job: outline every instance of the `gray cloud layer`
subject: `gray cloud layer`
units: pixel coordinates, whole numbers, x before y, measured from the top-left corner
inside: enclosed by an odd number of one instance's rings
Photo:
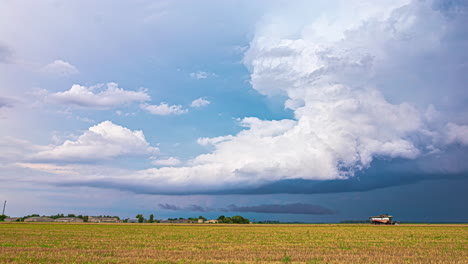
[[[10,58],[12,54],[12,52],[8,47],[1,43],[0,44],[0,63],[6,63],[10,62]]]
[[[242,206],[230,205],[225,208],[208,208],[196,205],[191,205],[187,207],[179,207],[175,205],[169,204],[159,204],[158,206],[162,209],[166,210],[181,211],[208,212],[210,211],[233,212],[247,212],[256,213],[279,214],[296,214],[319,215],[327,215],[335,213],[331,210],[317,205],[300,203],[284,204],[268,204],[249,206]]]

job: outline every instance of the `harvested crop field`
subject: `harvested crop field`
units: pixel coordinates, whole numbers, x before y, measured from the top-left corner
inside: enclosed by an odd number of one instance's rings
[[[190,224],[186,225],[156,224],[102,224],[42,223],[1,223],[0,228],[0,263],[189,263],[468,263],[468,225],[407,225],[393,226],[313,224],[301,225],[254,225]]]

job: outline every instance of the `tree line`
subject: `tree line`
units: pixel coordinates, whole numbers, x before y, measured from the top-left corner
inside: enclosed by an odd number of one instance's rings
[[[250,220],[239,215],[232,216],[232,217],[221,215],[216,219],[219,223],[236,224],[249,224]],[[135,218],[136,218],[138,223],[158,223],[161,221],[154,219],[154,214],[150,214],[148,219],[145,218],[143,214],[137,214]],[[62,214],[58,214],[54,215],[46,216],[53,219],[65,217],[75,217],[83,220],[83,222],[88,222],[88,215]],[[40,214],[33,214],[19,217],[17,221],[23,222],[25,218],[36,217],[40,217]],[[192,217],[187,218],[189,220],[196,222],[200,219],[202,219],[204,223],[205,221],[209,220],[203,216],[199,216],[198,218]],[[121,219],[117,216],[100,215],[99,217],[107,217]],[[4,215],[0,215],[0,221],[5,221],[3,220],[9,216]],[[185,218],[169,218],[168,221],[173,221],[181,219],[185,219]],[[127,222],[131,219],[123,219],[123,222]]]

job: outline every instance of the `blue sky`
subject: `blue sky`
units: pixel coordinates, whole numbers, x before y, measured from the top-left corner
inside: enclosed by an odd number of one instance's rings
[[[270,220],[315,222],[365,219],[369,216],[387,212],[402,220],[427,221],[467,221],[468,133],[467,83],[468,57],[467,5],[460,1],[428,0],[424,1],[348,1],[205,1],[76,1],[7,1],[0,2],[0,158],[0,199],[8,200],[7,215],[71,213],[86,214],[108,214],[132,217],[138,213],[155,214],[157,218],[240,214],[258,220]]]

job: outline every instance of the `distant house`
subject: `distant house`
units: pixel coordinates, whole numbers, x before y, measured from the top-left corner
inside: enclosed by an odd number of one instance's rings
[[[137,218],[131,218],[127,220],[127,223],[138,223],[139,221],[139,219]]]
[[[204,223],[204,219],[198,219],[198,223]]]
[[[20,221],[21,218],[17,217],[8,217],[3,220],[6,222],[15,222]]]
[[[60,217],[62,218],[55,219],[54,222],[83,222],[83,219],[82,219],[75,217]]]
[[[54,220],[54,219],[47,217],[44,216],[40,217],[31,217],[24,219],[24,222],[53,222]]]
[[[95,217],[89,216],[88,218],[88,222],[95,223],[122,223],[123,221],[118,219],[117,217]]]
[[[214,223],[218,223],[220,222],[216,219],[212,219],[212,220],[205,221],[205,223],[211,223],[209,224]]]
[[[171,221],[169,220],[160,220],[159,223],[171,223]]]

